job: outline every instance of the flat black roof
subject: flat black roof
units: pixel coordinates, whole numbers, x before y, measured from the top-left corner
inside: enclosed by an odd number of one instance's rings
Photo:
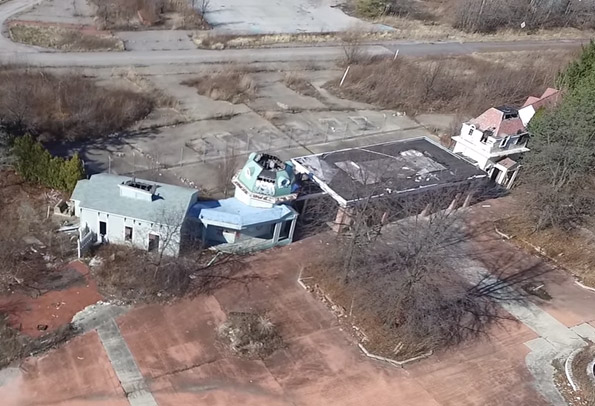
[[[321,188],[342,204],[351,204],[361,199],[395,193],[405,193],[436,186],[466,183],[473,179],[486,178],[486,173],[451,151],[424,137],[413,139],[396,141],[294,158],[296,169],[307,173],[318,183]]]

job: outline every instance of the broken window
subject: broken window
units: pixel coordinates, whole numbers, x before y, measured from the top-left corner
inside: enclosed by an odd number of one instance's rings
[[[132,241],[133,231],[132,227],[126,226],[125,227],[125,241]]]

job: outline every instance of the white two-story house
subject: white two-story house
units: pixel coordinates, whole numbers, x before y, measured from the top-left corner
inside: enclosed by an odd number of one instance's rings
[[[479,116],[463,124],[459,136],[452,137],[455,142],[454,152],[465,157],[481,169],[487,172],[491,179],[507,188],[511,187],[518,174],[520,166],[517,160],[520,155],[529,151],[527,147],[529,135],[524,124],[519,115],[519,111],[512,107],[503,106],[496,108],[490,108]]]

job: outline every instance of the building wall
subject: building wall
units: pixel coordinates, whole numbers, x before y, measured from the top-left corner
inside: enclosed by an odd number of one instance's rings
[[[519,116],[524,125],[526,126],[533,117],[535,114],[535,110],[533,106],[529,105],[519,110]]]
[[[105,239],[110,243],[121,244],[128,244],[137,248],[147,250],[149,246],[149,235],[154,234],[159,236],[160,244],[158,249],[164,249],[164,254],[173,256],[178,255],[181,241],[181,227],[175,226],[165,226],[147,221],[130,218],[125,218],[121,216],[84,208],[80,207],[80,224],[82,228],[86,226],[100,238],[100,221],[104,221],[107,227]],[[132,241],[126,241],[125,236],[125,226],[132,227]]]
[[[489,153],[482,151],[478,151],[475,149],[467,146],[460,142],[456,142],[454,149],[454,153],[460,153],[465,156],[477,162],[477,166],[482,170],[486,169],[489,159]]]

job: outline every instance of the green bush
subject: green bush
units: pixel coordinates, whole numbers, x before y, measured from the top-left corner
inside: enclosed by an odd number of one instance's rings
[[[62,190],[68,192],[72,192],[77,182],[85,176],[83,163],[76,152],[70,159],[67,159],[52,156],[50,152],[44,148],[42,144],[34,140],[30,135],[15,138],[13,146],[13,152],[16,158],[16,170],[28,181],[35,182],[51,188]]]
[[[356,4],[356,10],[358,15],[368,17],[378,17],[386,13],[387,9],[389,5],[389,0],[358,0]]]

